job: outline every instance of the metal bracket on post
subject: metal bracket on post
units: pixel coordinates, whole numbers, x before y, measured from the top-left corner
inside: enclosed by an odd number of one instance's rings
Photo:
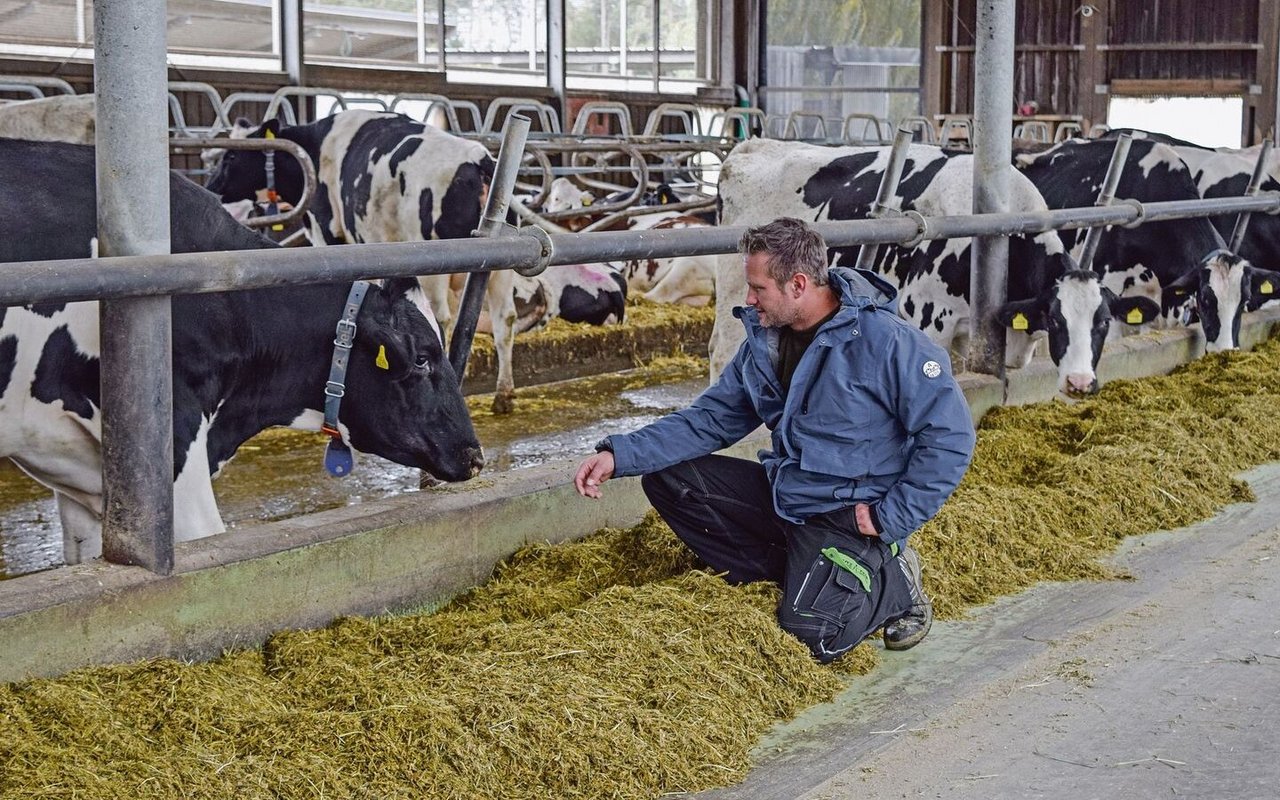
[[[1132,139],[1128,133],[1118,136],[1104,181],[1095,205],[1103,207],[1109,206],[1113,203],[1120,178],[1131,147]],[[1079,261],[1078,268],[1082,270],[1092,270],[1092,264],[1104,226],[1091,226],[1087,233]],[[1131,225],[1140,224],[1145,215],[1139,203],[1139,217]]]
[[[1273,144],[1270,139],[1264,139],[1251,179],[1244,196],[1253,197],[1258,195],[1262,183],[1268,175],[1266,167]],[[1243,211],[1237,218],[1229,243],[1229,250],[1233,253],[1238,254],[1250,221],[1251,214]]]
[[[545,271],[554,252],[554,246],[547,232],[536,225],[519,228],[519,235],[537,239],[541,248],[538,263],[528,267],[516,267],[514,271],[525,277],[534,277]]]
[[[505,222],[531,120],[518,114],[508,114],[504,125],[503,137],[497,158],[494,176],[478,229],[473,232],[474,236],[492,238],[508,235],[517,230]],[[487,270],[469,273],[449,347],[449,360],[461,385],[463,379],[489,277]]]
[[[914,210],[909,210],[902,214],[916,223],[917,229],[915,236],[911,239],[905,242],[900,243],[901,247],[912,249],[916,247],[928,238],[930,233],[928,223],[928,219],[918,212]]]
[[[876,198],[871,207],[869,217],[873,219],[882,219],[900,212],[891,203],[900,182],[906,158],[907,150],[913,138],[912,130],[904,126],[899,126],[889,155],[889,159],[881,179]],[[859,269],[873,270],[880,250],[881,245],[864,244],[860,247],[855,267]]]
[[[1114,201],[1109,205],[1118,206],[1120,205],[1132,207],[1136,210],[1137,214],[1134,220],[1123,223],[1119,223],[1121,227],[1128,229],[1136,228],[1145,223],[1147,214],[1146,209],[1143,203],[1135,199],[1121,199],[1123,200]]]

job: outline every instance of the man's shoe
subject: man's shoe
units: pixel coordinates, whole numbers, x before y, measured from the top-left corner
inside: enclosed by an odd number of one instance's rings
[[[923,590],[919,557],[911,547],[904,544],[897,560],[906,578],[910,588],[913,605],[906,615],[886,625],[883,632],[884,645],[887,650],[901,651],[909,649],[920,643],[930,631],[932,620],[932,609],[931,602]]]

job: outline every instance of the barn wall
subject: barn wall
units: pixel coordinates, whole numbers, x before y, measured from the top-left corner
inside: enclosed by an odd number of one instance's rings
[[[1276,52],[1280,14],[1280,0],[1167,0],[1136,2],[1113,0],[1016,0],[1015,102],[1037,102],[1041,114],[1077,114],[1085,117],[1085,128],[1105,119],[1108,95],[1151,96],[1239,96],[1245,100],[1244,144],[1254,144],[1273,130],[1276,113]],[[973,114],[974,27],[977,0],[944,0],[925,4],[925,30],[937,39],[931,55],[937,67],[924,79],[937,82],[923,90],[928,114]]]

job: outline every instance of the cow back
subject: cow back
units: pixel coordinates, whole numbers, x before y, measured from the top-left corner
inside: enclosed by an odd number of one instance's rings
[[[1222,246],[1221,237],[1205,217],[1148,223],[1134,229],[1112,226],[1100,238],[1093,268],[1102,275],[1110,288],[1119,294],[1145,286],[1166,286],[1197,265],[1204,256]],[[1042,154],[1018,160],[1018,166],[1042,194],[1051,209],[1093,206],[1106,175],[1115,143],[1109,140],[1087,141],[1067,141]],[[1171,146],[1148,140],[1134,140],[1116,190],[1116,198],[1150,202],[1198,199],[1199,195],[1189,169]],[[1087,229],[1062,231],[1064,242],[1078,251],[1083,244]]]
[[[90,243],[97,235],[94,147],[61,143],[8,140],[0,139],[0,186],[38,187],[28,192],[0,191],[0,262],[82,258],[91,257]],[[274,246],[272,242],[237,223],[221,206],[217,197],[176,173],[169,173],[170,252],[179,253],[266,248]]]

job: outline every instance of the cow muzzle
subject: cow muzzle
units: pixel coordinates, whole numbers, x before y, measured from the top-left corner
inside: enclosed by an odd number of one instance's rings
[[[466,452],[470,465],[469,475],[470,479],[476,477],[484,467],[485,461],[481,448],[468,448]]]
[[[1096,394],[1099,389],[1099,383],[1096,375],[1088,374],[1068,374],[1061,388],[1062,393],[1069,397],[1081,397]]]

